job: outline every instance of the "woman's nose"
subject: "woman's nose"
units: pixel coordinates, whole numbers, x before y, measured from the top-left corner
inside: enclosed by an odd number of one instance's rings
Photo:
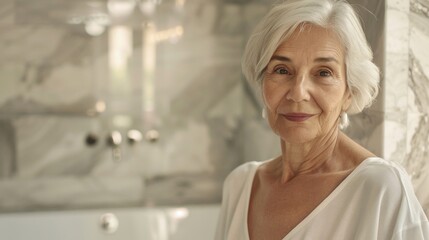
[[[308,78],[305,76],[299,76],[301,77],[297,77],[291,84],[291,87],[289,88],[287,93],[286,96],[287,99],[296,102],[307,101],[310,99],[310,95],[308,89]]]

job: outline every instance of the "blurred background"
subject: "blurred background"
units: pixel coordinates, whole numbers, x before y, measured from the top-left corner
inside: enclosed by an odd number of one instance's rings
[[[232,169],[245,162],[265,160],[280,154],[279,141],[261,117],[262,105],[258,88],[246,82],[241,73],[240,61],[244,46],[253,28],[275,1],[268,0],[0,0],[0,239],[92,239],[151,239],[213,239],[221,198],[223,180]],[[409,173],[425,211],[429,214],[429,171],[428,160],[429,120],[428,116],[429,94],[429,0],[376,1],[354,0],[350,2],[360,14],[368,40],[374,52],[374,61],[381,68],[382,78],[380,95],[374,105],[360,114],[351,117],[351,124],[346,133],[361,144],[381,157],[401,163]]]

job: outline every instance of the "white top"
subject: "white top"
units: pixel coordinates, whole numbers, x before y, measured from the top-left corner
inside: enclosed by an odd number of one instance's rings
[[[285,240],[295,239],[300,240],[354,240],[418,240],[429,239],[429,222],[415,196],[411,182],[405,170],[396,163],[379,158],[372,157],[365,160],[350,173],[329,196],[325,199],[301,222],[282,239]],[[248,162],[236,168],[226,179],[224,183],[222,205],[215,240],[249,240],[247,220],[248,209],[253,180],[257,169],[263,162]]]

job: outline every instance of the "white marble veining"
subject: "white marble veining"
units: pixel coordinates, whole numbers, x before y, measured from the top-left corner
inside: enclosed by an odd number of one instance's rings
[[[384,106],[383,111],[385,116],[383,133],[383,157],[398,162],[403,163],[405,159],[405,152],[399,149],[404,146],[406,142],[407,122],[406,118],[408,101],[407,89],[408,85],[408,79],[409,25],[409,1],[403,1],[387,0],[386,4],[387,5],[385,22],[386,35],[385,44],[386,49],[385,56],[385,64],[384,79],[382,86],[381,96],[383,99]]]
[[[408,96],[408,120],[406,154],[406,167],[413,177],[413,181],[417,195],[427,215],[429,215],[429,192],[427,189],[429,182],[429,148],[427,143],[429,140],[429,111],[427,106],[429,105],[429,56],[428,48],[429,40],[429,1],[425,0],[410,0],[410,29],[409,54],[410,58],[409,65]]]

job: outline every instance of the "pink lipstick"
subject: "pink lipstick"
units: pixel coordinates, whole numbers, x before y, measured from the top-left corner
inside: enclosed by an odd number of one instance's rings
[[[283,114],[283,115],[287,120],[295,122],[302,122],[308,119],[313,116],[314,116],[313,114],[299,113],[286,113],[288,114]]]

